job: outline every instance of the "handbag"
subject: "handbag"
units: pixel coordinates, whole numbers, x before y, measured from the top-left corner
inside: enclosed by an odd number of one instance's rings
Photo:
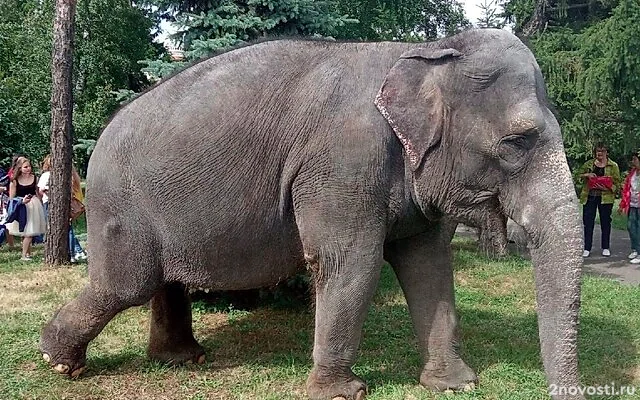
[[[70,216],[71,220],[74,220],[78,218],[81,214],[85,212],[85,207],[83,203],[74,197],[72,197],[71,202],[71,207]]]

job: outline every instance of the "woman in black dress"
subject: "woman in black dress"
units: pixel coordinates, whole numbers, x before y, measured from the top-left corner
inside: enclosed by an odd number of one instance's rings
[[[6,225],[6,227],[11,235],[23,237],[22,246],[22,260],[27,261],[31,260],[31,244],[34,237],[45,233],[46,227],[46,221],[44,215],[44,210],[40,198],[38,197],[37,182],[37,178],[32,171],[30,160],[24,157],[20,157],[16,163],[9,189],[9,195],[10,199],[17,198],[22,198],[22,202],[25,206],[27,211],[27,217],[26,224],[22,230],[20,230],[18,220]]]

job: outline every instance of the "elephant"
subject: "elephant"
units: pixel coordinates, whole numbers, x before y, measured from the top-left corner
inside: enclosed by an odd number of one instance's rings
[[[577,333],[579,311],[582,237],[578,206],[558,124],[550,108],[541,71],[532,53],[516,36],[501,29],[468,30],[430,43],[343,43],[327,40],[279,39],[248,45],[208,58],[164,80],[117,111],[102,132],[89,161],[86,190],[88,238],[88,283],[78,296],[58,310],[42,330],[39,347],[45,361],[58,372],[76,378],[86,367],[86,347],[115,315],[132,306],[150,303],[151,323],[148,350],[149,358],[175,363],[204,361],[204,348],[194,339],[188,287],[205,287],[215,290],[238,290],[268,286],[307,268],[313,275],[315,320],[312,365],[305,387],[310,399],[363,399],[368,392],[364,380],[352,372],[361,339],[363,324],[385,261],[390,262],[404,294],[424,363],[418,382],[432,390],[473,390],[478,375],[459,355],[460,329],[455,307],[451,243],[457,221],[475,226],[509,217],[526,231],[534,267],[539,335],[544,370],[549,385],[578,386]]]
[[[502,215],[500,219],[496,219],[497,215],[488,215],[486,219],[482,221],[482,225],[477,227],[478,239],[481,250],[488,256],[494,258],[500,258],[510,254],[507,247],[509,242],[507,227],[507,216]]]

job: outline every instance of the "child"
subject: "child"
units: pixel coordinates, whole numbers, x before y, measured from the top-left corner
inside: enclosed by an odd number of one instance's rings
[[[628,219],[627,226],[631,242],[631,248],[632,252],[628,256],[632,264],[640,264],[640,215],[639,211],[640,207],[640,159],[638,153],[631,155],[631,168],[625,180],[622,191],[622,198],[619,207],[618,212],[627,214]]]

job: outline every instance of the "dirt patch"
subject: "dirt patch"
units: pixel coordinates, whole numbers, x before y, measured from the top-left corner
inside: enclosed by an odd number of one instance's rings
[[[101,376],[87,379],[76,385],[65,385],[64,391],[67,392],[60,398],[65,399],[99,400],[112,399],[168,400],[194,398],[198,394],[204,394],[202,388],[197,385],[190,385],[188,380],[180,379],[172,373],[164,374],[156,378],[149,376],[141,376],[135,373],[121,375]],[[232,395],[223,388],[216,388],[212,392],[207,391],[206,398],[225,399],[232,399]]]
[[[62,267],[60,268],[44,268],[40,270],[32,270],[9,274],[3,274],[0,285],[0,313],[12,313],[22,311],[42,311],[52,309],[59,306],[58,302],[68,300],[78,293],[87,281],[86,274],[75,267]]]
[[[631,381],[635,383],[640,382],[640,366],[636,366],[624,372],[627,378]]]

